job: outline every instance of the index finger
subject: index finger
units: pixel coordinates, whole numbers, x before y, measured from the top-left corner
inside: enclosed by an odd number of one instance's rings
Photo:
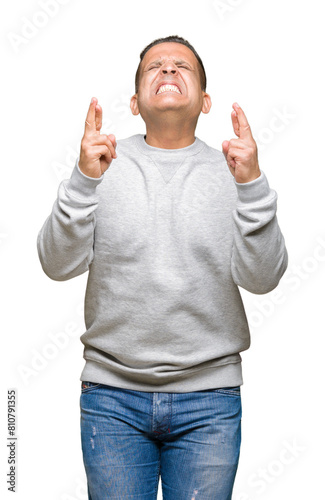
[[[91,100],[88,111],[85,123],[85,131],[92,131],[96,130],[96,106],[98,101],[94,96]]]
[[[236,103],[235,104],[234,102],[233,107],[237,114],[238,121],[239,127],[239,135],[240,139],[252,138],[252,135],[249,123],[248,122],[244,112],[240,106]]]

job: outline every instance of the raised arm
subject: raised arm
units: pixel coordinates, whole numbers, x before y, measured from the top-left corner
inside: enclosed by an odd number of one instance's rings
[[[114,135],[101,135],[100,130],[102,126],[102,110],[96,98],[92,98],[86,118],[84,135],[82,139],[80,153],[70,178],[62,181],[59,186],[57,198],[54,203],[51,214],[46,219],[37,237],[37,246],[39,258],[44,271],[51,279],[61,281],[70,279],[87,271],[93,258],[94,229],[96,222],[95,211],[98,205],[98,197],[96,193],[96,188],[102,181],[105,173],[113,159],[117,157],[116,152],[116,140]]]
[[[264,172],[260,170],[257,155],[257,147],[246,117],[242,109],[235,102],[231,116],[234,130],[238,138],[222,142],[222,149],[237,189],[238,196],[236,208],[233,213],[234,229],[234,235],[231,262],[232,276],[236,284],[253,293],[260,294],[268,293],[277,286],[287,267],[288,257],[284,239],[279,226],[276,215],[277,205],[277,193],[270,188]]]

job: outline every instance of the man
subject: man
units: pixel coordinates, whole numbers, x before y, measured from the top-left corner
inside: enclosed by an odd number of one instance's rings
[[[206,77],[203,63],[193,47],[181,37],[172,36],[155,40],[142,51],[136,77],[136,93],[131,99],[131,113],[142,115],[147,132],[117,141],[114,135],[101,134],[102,110],[95,97],[90,102],[79,156],[70,179],[61,182],[55,203],[38,236],[38,253],[44,272],[53,280],[68,280],[89,270],[85,302],[86,331],[82,336],[85,364],[81,377],[81,439],[89,496],[93,500],[113,498],[155,499],[160,475],[164,500],[201,499],[230,500],[239,459],[242,409],[240,387],[243,383],[240,352],[250,348],[250,334],[238,286],[257,294],[267,293],[276,287],[287,266],[287,251],[276,217],[276,192],[270,189],[265,174],[259,167],[256,145],[243,110],[234,103],[231,118],[236,138],[222,142],[222,152],[209,146],[194,134],[200,112],[209,113],[212,98],[206,92]]]

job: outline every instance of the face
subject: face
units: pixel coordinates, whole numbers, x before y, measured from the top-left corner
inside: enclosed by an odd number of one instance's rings
[[[211,105],[210,96],[201,89],[199,68],[199,64],[193,52],[183,44],[171,42],[154,45],[145,55],[141,63],[138,93],[131,98],[131,109],[134,116],[140,113],[144,121],[161,118],[161,112],[171,111],[171,115],[180,113],[188,119],[197,119],[201,111],[205,113],[209,112]],[[161,85],[172,85],[172,87],[165,87]]]

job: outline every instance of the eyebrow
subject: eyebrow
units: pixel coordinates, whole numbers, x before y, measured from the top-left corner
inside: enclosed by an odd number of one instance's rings
[[[161,64],[163,60],[164,59],[158,59],[154,61],[152,61],[146,65],[145,69],[146,69],[152,64]],[[187,62],[187,61],[180,59],[174,59],[174,63],[179,64],[187,64],[191,67],[190,63]]]

